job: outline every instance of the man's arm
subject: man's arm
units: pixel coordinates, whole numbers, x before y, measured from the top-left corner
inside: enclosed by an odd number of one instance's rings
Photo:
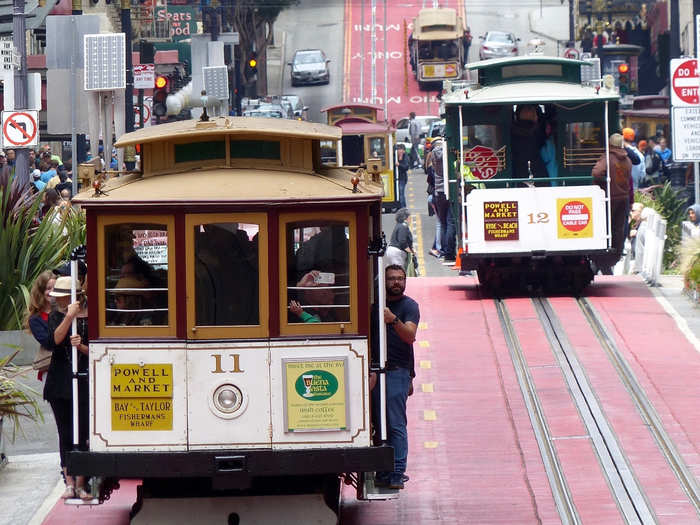
[[[411,321],[403,322],[387,307],[384,308],[384,322],[392,326],[401,340],[408,344],[412,344],[415,340],[417,329],[417,325]]]

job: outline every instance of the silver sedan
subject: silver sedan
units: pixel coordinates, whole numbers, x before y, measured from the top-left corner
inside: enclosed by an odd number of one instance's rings
[[[521,40],[513,35],[515,34],[498,31],[490,31],[485,34],[487,35],[479,37],[483,40],[480,46],[479,53],[480,60],[495,58],[499,58],[518,55],[518,42]]]

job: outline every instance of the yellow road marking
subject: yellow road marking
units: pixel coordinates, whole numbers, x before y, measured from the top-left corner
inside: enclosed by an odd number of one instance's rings
[[[421,360],[420,363],[420,368],[425,369],[430,369],[431,367],[431,361],[429,360]]]
[[[426,409],[422,412],[424,412],[424,420],[427,421],[434,421],[437,419],[437,415],[435,410],[432,410]]]
[[[423,348],[429,348],[430,346],[430,345],[429,341],[425,340],[421,341],[419,341],[419,346]]]
[[[440,442],[434,441],[427,441],[425,442],[424,443],[424,448],[429,449],[434,449],[438,447],[439,443]]]
[[[431,383],[424,383],[426,384],[421,384],[421,386],[422,392],[426,393],[430,393],[434,392],[434,385]]]

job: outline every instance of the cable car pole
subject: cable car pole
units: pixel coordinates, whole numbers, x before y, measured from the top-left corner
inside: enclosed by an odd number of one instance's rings
[[[364,104],[364,76],[365,54],[365,43],[364,39],[365,33],[365,16],[364,14],[365,0],[361,0],[361,43],[361,48],[360,89],[360,102]]]
[[[387,0],[383,0],[384,18],[383,24],[384,26],[384,118],[388,123],[388,59],[387,36]]]
[[[376,0],[371,0],[371,93],[370,104],[376,104]]]

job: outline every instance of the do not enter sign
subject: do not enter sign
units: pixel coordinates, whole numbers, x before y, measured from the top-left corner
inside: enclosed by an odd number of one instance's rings
[[[671,102],[673,106],[696,106],[700,101],[698,94],[698,87],[700,83],[700,79],[698,76],[697,63],[696,59],[673,59],[671,63]]]

